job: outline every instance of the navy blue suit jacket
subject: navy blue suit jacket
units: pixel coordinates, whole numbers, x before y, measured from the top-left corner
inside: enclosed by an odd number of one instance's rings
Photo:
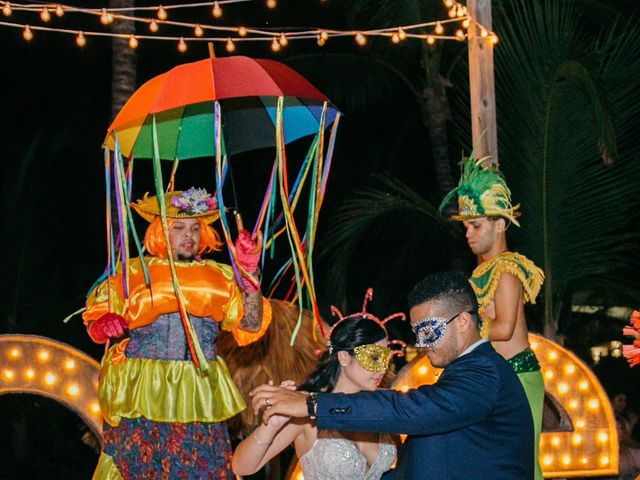
[[[454,360],[444,371],[436,384],[423,386],[405,393],[394,391],[361,392],[356,394],[319,394],[317,406],[317,426],[321,429],[409,434],[400,451],[395,476],[399,480],[419,479],[430,480],[459,480],[473,478],[477,480],[529,480],[534,478],[533,421],[524,391],[513,369],[487,342],[476,347],[473,351]]]

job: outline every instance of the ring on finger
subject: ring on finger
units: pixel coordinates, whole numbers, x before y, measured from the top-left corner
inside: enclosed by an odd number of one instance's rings
[[[264,401],[265,406],[270,407],[270,405],[271,407],[270,402],[268,398],[265,398]]]

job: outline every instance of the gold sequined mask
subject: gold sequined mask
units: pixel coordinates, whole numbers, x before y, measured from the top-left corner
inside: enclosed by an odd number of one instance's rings
[[[391,352],[390,348],[382,346],[378,344],[367,344],[365,345],[361,345],[354,348],[354,352],[357,363],[364,369],[372,373],[376,373],[387,369]]]

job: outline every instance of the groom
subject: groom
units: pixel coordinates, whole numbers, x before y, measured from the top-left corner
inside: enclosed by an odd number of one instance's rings
[[[263,422],[275,414],[315,419],[319,429],[408,434],[399,456],[395,473],[396,479],[481,480],[529,480],[533,478],[533,422],[524,391],[514,371],[504,359],[494,351],[490,343],[480,338],[476,297],[466,278],[451,271],[428,276],[415,287],[409,297],[411,323],[417,338],[416,347],[424,347],[433,367],[446,368],[436,384],[423,386],[405,393],[393,391],[361,392],[356,394],[312,393],[290,391],[264,384],[254,390],[252,404],[256,413],[264,407]]]

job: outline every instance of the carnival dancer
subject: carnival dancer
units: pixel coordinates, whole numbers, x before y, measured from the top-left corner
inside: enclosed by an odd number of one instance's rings
[[[525,394],[514,371],[486,340],[480,339],[478,329],[477,300],[465,276],[450,272],[443,272],[426,277],[414,289],[409,298],[411,323],[417,338],[416,347],[424,347],[432,365],[444,369],[437,383],[418,387],[405,393],[397,391],[364,391],[357,393],[307,393],[269,385],[260,386],[253,390],[252,405],[255,412],[263,411],[263,423],[268,425],[273,417],[279,415],[315,419],[318,429],[363,432],[407,433],[407,437],[400,450],[396,469],[383,477],[401,480],[465,480],[471,477],[477,480],[531,480],[533,476],[533,423]]]
[[[441,205],[441,211],[452,197],[457,194],[458,213],[451,218],[463,222],[469,247],[477,257],[478,264],[469,280],[478,300],[480,314],[482,321],[481,336],[491,341],[496,351],[508,361],[518,375],[527,396],[534,421],[535,441],[535,480],[542,480],[543,476],[537,461],[539,439],[541,430],[544,398],[544,385],[538,362],[533,351],[529,348],[528,331],[524,310],[524,302],[534,303],[544,280],[543,271],[523,255],[507,250],[506,231],[509,225],[520,226],[517,220],[519,205],[512,205],[511,194],[502,175],[492,166],[483,166],[483,159],[476,161],[471,157],[462,161],[461,176],[458,186],[445,197]]]
[[[373,433],[349,433],[333,430],[319,431],[311,418],[299,421],[285,415],[272,416],[266,425],[261,425],[236,448],[232,461],[234,472],[240,475],[253,474],[293,442],[306,480],[377,480],[389,469],[395,460],[396,448],[390,436]],[[299,389],[310,392],[328,392],[351,393],[376,390],[386,371],[392,354],[385,325],[389,319],[405,315],[401,314],[393,315],[382,321],[367,311],[366,306],[372,295],[372,290],[368,289],[362,311],[345,317],[333,308],[339,318],[328,334],[327,348],[318,360],[316,367]],[[280,386],[292,388],[293,382],[286,381]]]
[[[247,407],[231,378],[224,360],[216,355],[215,339],[221,329],[231,333],[239,345],[247,345],[263,336],[271,319],[270,305],[260,294],[257,279],[257,266],[261,249],[246,231],[241,231],[235,245],[239,262],[243,270],[252,274],[244,291],[237,285],[231,266],[200,258],[202,253],[219,250],[222,243],[210,224],[219,216],[216,201],[203,189],[192,188],[184,192],[171,192],[163,195],[169,241],[167,245],[157,198],[146,196],[131,206],[150,224],[145,234],[144,245],[149,256],[133,259],[93,290],[88,298],[83,318],[90,336],[97,344],[115,340],[103,359],[99,385],[100,404],[104,419],[103,448],[94,477],[99,479],[136,478],[202,478],[231,479],[231,447],[225,421]],[[206,360],[197,367],[194,359],[199,356]]]

